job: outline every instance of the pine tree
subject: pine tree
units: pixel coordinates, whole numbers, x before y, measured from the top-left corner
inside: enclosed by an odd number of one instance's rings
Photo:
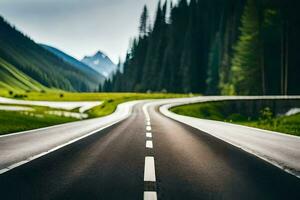
[[[182,51],[184,47],[184,42],[188,24],[189,24],[189,8],[186,0],[180,0],[178,4],[172,8],[171,13],[170,20],[170,25],[168,25],[167,34],[168,34],[167,39],[167,44],[165,48],[164,58],[162,60],[162,67],[161,65],[162,71],[161,73],[163,77],[161,81],[164,88],[171,92],[183,92],[182,83],[181,63]]]
[[[261,76],[260,63],[260,57],[261,49],[259,31],[259,23],[258,12],[255,0],[248,0],[247,4],[244,11],[242,18],[242,25],[240,29],[241,33],[239,40],[235,48],[235,52],[233,60],[232,72],[231,83],[233,87],[233,93],[243,95],[253,95],[262,94],[261,82],[262,80]]]
[[[240,21],[245,4],[245,0],[228,0],[224,5],[223,18],[221,27],[219,33],[220,31],[222,53],[220,62],[219,71],[219,81],[218,86],[220,90],[220,94],[227,95],[232,93],[233,89],[233,85],[230,83],[231,67],[234,51],[234,47],[238,39],[239,35],[239,28],[241,23]]]
[[[216,35],[215,41],[213,42],[209,56],[209,61],[207,79],[207,94],[215,94],[213,95],[219,94],[219,86],[218,88],[219,82],[219,68],[221,64],[220,62],[221,52],[221,39],[219,31]]]
[[[146,4],[143,9],[143,11],[141,15],[140,22],[139,30],[141,38],[142,37],[144,36],[147,35],[149,26],[148,19],[149,15],[148,14],[148,10]]]
[[[144,66],[143,73],[141,75],[143,82],[139,87],[141,90],[146,91],[148,90],[157,91],[158,87],[158,76],[156,76],[160,73],[161,65],[164,53],[164,50],[166,46],[165,39],[166,21],[165,17],[166,13],[166,2],[161,8],[161,4],[159,1],[157,8],[156,15],[154,23],[153,30],[149,35],[149,38],[147,42],[148,43],[146,52],[143,68]]]
[[[100,83],[98,87],[98,92],[102,92],[102,84]]]

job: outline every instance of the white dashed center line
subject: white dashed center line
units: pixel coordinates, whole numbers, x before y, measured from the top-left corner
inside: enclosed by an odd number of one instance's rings
[[[152,138],[152,133],[150,132],[146,132],[146,137],[148,138]]]
[[[156,181],[155,170],[154,157],[150,156],[146,156],[145,159],[144,177],[144,181],[156,182],[154,181]]]
[[[157,193],[156,192],[152,192],[151,190],[151,192],[147,191],[148,192],[144,192],[144,200],[157,200]]]
[[[147,154],[146,153],[145,159],[144,176],[144,180],[145,184],[149,184],[150,181],[151,183],[151,184],[155,186],[156,184],[155,164],[153,156],[147,156]],[[146,135],[146,148],[148,149],[147,152],[152,151],[153,151],[153,145],[152,136],[151,129],[152,131],[151,125],[149,111],[148,113],[147,107],[148,105],[147,104],[143,106],[143,111],[145,115]],[[147,187],[146,188],[144,191],[144,200],[157,200],[157,192],[155,191],[155,187],[151,189],[152,188]]]
[[[153,147],[153,142],[151,140],[147,140],[146,143],[146,148],[148,148],[152,149]]]
[[[152,129],[151,126],[146,126],[146,130],[149,131],[153,130]]]

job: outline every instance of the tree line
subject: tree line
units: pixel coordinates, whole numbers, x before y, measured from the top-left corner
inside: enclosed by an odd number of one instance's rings
[[[234,95],[249,95],[300,94],[300,28],[299,1],[262,0],[181,0],[176,4],[159,2],[157,8],[156,15],[153,25],[149,21],[148,10],[145,5],[140,19],[139,34],[132,42],[123,65],[123,71],[119,64],[119,70],[98,89],[102,91],[135,92],[155,91],[192,93]]]

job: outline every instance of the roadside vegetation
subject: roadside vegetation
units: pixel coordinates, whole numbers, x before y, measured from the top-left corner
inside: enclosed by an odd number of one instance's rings
[[[170,110],[180,115],[184,115],[198,118],[215,120],[233,123],[247,126],[274,131],[285,133],[293,135],[300,136],[300,113],[288,116],[284,115],[279,115],[275,113],[268,107],[264,107],[258,112],[254,115],[247,115],[241,110],[235,110],[235,112],[229,112],[233,102],[229,101],[222,102],[214,102],[200,103],[194,104],[175,107]]]
[[[114,112],[118,104],[129,101],[147,99],[177,98],[189,96],[184,94],[174,94],[154,93],[150,94],[144,93],[74,93],[58,91],[50,91],[32,92],[30,91],[24,92],[4,91],[0,91],[0,96],[17,99],[28,100],[53,101],[99,101],[103,102],[102,104],[93,108],[85,113],[84,114],[91,118],[106,116]],[[56,109],[52,109],[47,107],[33,106],[29,106],[35,110],[31,111],[0,111],[0,118],[1,122],[0,127],[0,135],[10,133],[38,128],[80,120],[80,118],[71,117],[67,114],[70,112],[79,114],[79,109],[74,109],[70,111]],[[14,106],[20,106],[19,104]]]
[[[64,112],[61,110],[56,110],[45,107],[29,106],[31,107],[25,106],[27,107],[32,109],[33,110],[15,111],[8,111],[0,110],[0,135],[17,132],[29,130],[39,128],[55,125],[70,122],[76,121],[79,119],[72,117],[66,117],[62,115],[61,116],[50,114],[47,113],[50,111],[54,111],[58,112],[59,111]],[[1,106],[6,106],[3,104],[1,104]],[[15,107],[19,107],[16,104]],[[11,106],[15,106],[13,105],[8,105]]]

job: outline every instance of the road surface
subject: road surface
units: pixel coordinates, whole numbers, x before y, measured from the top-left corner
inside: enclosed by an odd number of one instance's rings
[[[261,159],[245,151],[202,131],[169,118],[160,113],[158,107],[151,103],[146,110],[145,102],[134,104],[132,112],[125,120],[117,122],[113,125],[56,150],[50,153],[19,166],[0,175],[0,191],[1,199],[148,199],[281,199],[300,199],[300,179]],[[29,144],[34,139],[29,139]]]

